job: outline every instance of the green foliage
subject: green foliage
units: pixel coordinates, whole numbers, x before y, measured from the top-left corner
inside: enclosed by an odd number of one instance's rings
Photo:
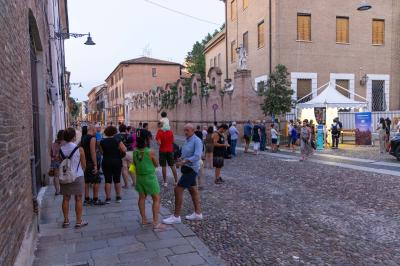
[[[204,53],[205,45],[215,36],[220,32],[219,30],[215,30],[213,34],[209,34],[199,42],[198,40],[193,46],[192,49],[187,55],[185,59],[187,64],[187,68],[188,72],[192,74],[196,74],[197,73],[201,75],[202,80],[205,80],[206,75],[205,70],[205,57]]]
[[[69,99],[69,103],[70,113],[73,119],[76,120],[79,115],[81,107],[81,103],[76,102],[71,96]]]
[[[168,91],[164,92],[163,92],[161,96],[161,109],[169,109],[170,92]]]
[[[169,91],[166,91],[162,93],[161,100],[161,109],[173,109],[178,103],[178,93],[177,88],[176,86],[172,86]]]
[[[202,98],[205,97],[209,97],[209,92],[210,88],[208,84],[203,84],[202,82],[201,86],[201,90],[200,95]]]
[[[185,78],[183,83],[184,87],[184,103],[187,104],[192,102],[193,93],[191,85],[191,79]]]
[[[170,88],[170,92],[168,93],[170,93],[169,104],[169,109],[173,109],[178,103],[178,91],[177,86],[174,86]]]
[[[264,114],[272,116],[285,114],[286,112],[290,112],[293,105],[292,97],[293,93],[293,90],[291,90],[289,78],[288,79],[289,74],[287,70],[286,66],[279,64],[271,74],[269,78],[267,83],[267,87],[263,93],[264,97],[264,101],[262,105],[262,110]]]

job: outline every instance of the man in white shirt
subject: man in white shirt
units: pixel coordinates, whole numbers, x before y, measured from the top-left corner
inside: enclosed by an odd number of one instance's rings
[[[230,128],[229,129],[229,133],[231,137],[231,152],[232,156],[236,156],[236,149],[237,141],[239,136],[239,132],[236,127],[236,122],[233,122]]]

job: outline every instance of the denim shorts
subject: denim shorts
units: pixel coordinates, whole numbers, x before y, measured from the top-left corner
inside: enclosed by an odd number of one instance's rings
[[[189,189],[191,187],[196,186],[196,179],[198,174],[191,168],[186,166],[182,166],[181,170],[182,174],[181,178],[179,179],[178,186]]]

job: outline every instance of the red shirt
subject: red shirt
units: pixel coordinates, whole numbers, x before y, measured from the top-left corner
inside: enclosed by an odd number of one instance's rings
[[[168,131],[158,130],[156,136],[156,140],[160,142],[161,143],[160,146],[159,151],[162,152],[173,152],[173,148],[174,138],[173,132],[170,130]]]

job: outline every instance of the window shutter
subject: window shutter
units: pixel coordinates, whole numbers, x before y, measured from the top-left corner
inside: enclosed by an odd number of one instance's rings
[[[384,44],[385,23],[384,20],[373,19],[372,30],[372,43],[375,44],[380,45]]]
[[[336,41],[339,43],[349,43],[349,18],[341,17],[337,17],[336,24]]]
[[[298,14],[297,19],[297,40],[310,41],[311,41],[311,15],[307,14]]]

